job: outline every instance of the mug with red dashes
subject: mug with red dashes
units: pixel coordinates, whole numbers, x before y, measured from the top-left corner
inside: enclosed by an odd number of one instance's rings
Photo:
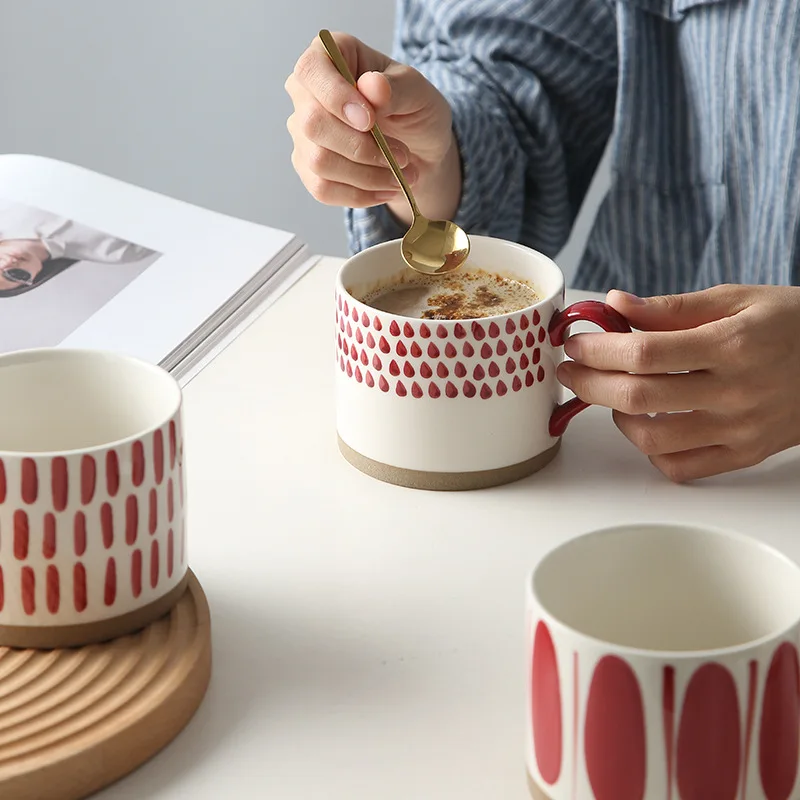
[[[630,332],[627,322],[613,309],[598,301],[582,301],[564,309],[564,276],[553,261],[534,250],[512,242],[483,236],[471,236],[470,267],[523,282],[535,290],[537,302],[511,313],[468,320],[427,320],[378,311],[360,300],[380,285],[390,284],[406,271],[398,241],[384,243],[355,254],[340,268],[335,293],[335,340],[337,423],[340,451],[351,464],[369,475],[391,483],[417,488],[446,490],[475,489],[506,483],[537,472],[554,458],[569,420],[588,405],[575,398],[561,405],[555,372],[569,325],[579,320],[594,322],[606,331]]]
[[[42,349],[21,351],[0,357],[0,646],[45,648],[78,646],[121,636],[142,628],[171,609],[185,589],[188,574],[185,535],[181,389],[164,370],[122,355],[86,350]]]
[[[800,565],[759,541],[726,531],[690,525],[642,524],[614,527],[579,536],[549,552],[533,571],[526,584],[526,766],[533,800],[791,800],[799,798],[800,727]]]

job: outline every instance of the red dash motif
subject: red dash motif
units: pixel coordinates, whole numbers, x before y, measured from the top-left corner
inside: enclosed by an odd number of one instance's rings
[[[134,545],[138,535],[139,518],[138,501],[136,495],[129,495],[126,500],[125,540],[128,545]]]
[[[21,569],[21,596],[24,612],[28,615],[33,615],[36,609],[35,598],[35,573],[31,567],[26,566]]]
[[[29,547],[29,520],[25,511],[18,510],[14,512],[13,520],[14,536],[14,555],[16,559],[21,560],[27,559]]]
[[[66,508],[68,501],[68,485],[69,483],[67,461],[64,457],[57,457],[52,460],[51,469],[51,488],[53,500],[53,506],[56,511],[62,511]]]
[[[155,478],[158,485],[162,483],[164,472],[164,440],[162,431],[159,429],[154,432],[153,443],[153,455]]]
[[[168,578],[172,577],[174,569],[174,537],[173,530],[169,528],[167,544],[167,574]]]
[[[562,707],[560,685],[555,647],[548,626],[542,621],[538,621],[534,635],[531,682],[531,714],[533,734],[534,753],[539,771],[543,781],[549,785],[555,784],[559,778],[562,766]]]
[[[31,504],[36,501],[38,494],[38,479],[36,462],[30,458],[24,458],[22,461],[21,474],[22,472],[21,489],[22,500],[27,504]]]
[[[44,522],[43,551],[43,556],[48,559],[52,559],[56,552],[56,519],[53,513],[45,513]]]
[[[84,455],[81,460],[81,501],[83,505],[89,504],[94,496],[96,484],[96,464],[94,458],[90,455]]]
[[[4,462],[0,458],[0,503],[4,503],[6,498],[7,490],[6,474]]]
[[[115,559],[113,557],[108,559],[107,563],[104,588],[104,602],[107,607],[113,605],[116,599],[117,589],[117,579]]]
[[[145,464],[144,448],[142,442],[138,440],[134,442],[132,449],[132,481],[135,486],[140,486],[144,480]]]
[[[167,487],[167,516],[170,523],[173,521],[174,515],[174,485],[172,479],[169,479]]]
[[[113,511],[110,503],[104,503],[101,508],[100,514],[103,543],[106,549],[110,549],[113,544],[114,527],[113,520]]]
[[[154,488],[149,491],[149,497],[148,530],[151,535],[155,533],[157,527],[158,511],[158,500],[156,491]],[[168,481],[171,485],[172,478]]]
[[[2,566],[0,566],[0,611],[2,611],[4,607],[5,594],[4,575]]]
[[[177,438],[176,431],[176,425],[174,421],[170,421],[169,428],[169,457],[170,469],[174,468],[176,456],[176,442]]]
[[[60,582],[59,573],[57,567],[51,564],[47,566],[46,575],[46,601],[48,610],[52,615],[58,612],[60,604]]]
[[[81,612],[85,610],[87,606],[87,590],[86,571],[84,565],[79,562],[74,566],[73,575],[73,601],[76,612]]]
[[[150,573],[150,583],[152,589],[157,587],[159,579],[159,546],[157,540],[153,540],[151,544]]]
[[[74,520],[74,528],[73,533],[75,554],[80,557],[85,553],[87,545],[87,538],[86,519],[84,513],[80,511],[76,513]]]
[[[138,548],[133,551],[131,561],[131,584],[133,597],[137,599],[140,595],[142,590],[142,551]]]

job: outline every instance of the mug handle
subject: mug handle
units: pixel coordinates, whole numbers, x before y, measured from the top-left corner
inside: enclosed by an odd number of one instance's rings
[[[549,325],[549,336],[552,347],[560,347],[564,345],[569,325],[579,321],[587,321],[595,324],[607,332],[630,333],[631,327],[625,318],[615,309],[600,301],[587,300],[576,302],[565,309],[554,314]],[[556,407],[549,420],[549,433],[554,439],[562,436],[571,420],[580,412],[591,405],[575,397]]]

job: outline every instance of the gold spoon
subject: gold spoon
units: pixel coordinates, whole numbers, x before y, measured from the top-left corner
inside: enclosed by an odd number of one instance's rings
[[[412,211],[413,219],[411,227],[403,238],[401,250],[404,261],[413,269],[421,273],[431,275],[448,273],[456,269],[466,261],[470,250],[470,242],[464,230],[450,221],[428,219],[421,214],[409,186],[377,123],[370,131],[399,183]],[[326,51],[341,75],[353,86],[357,85],[342,54],[329,30],[320,30],[319,37]]]

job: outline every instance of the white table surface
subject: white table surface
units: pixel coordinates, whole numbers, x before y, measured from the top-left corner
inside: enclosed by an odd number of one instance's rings
[[[471,493],[429,493],[388,486],[362,475],[339,456],[335,437],[331,338],[333,283],[339,261],[327,258],[298,283],[186,389],[186,406],[190,563],[207,592],[212,612],[214,674],[206,701],[185,731],[155,759],[100,795],[104,800],[204,800],[213,798],[307,800],[528,800],[523,763],[523,604],[525,575],[549,547],[595,527],[635,521],[673,521],[706,523],[747,532],[800,557],[800,450],[785,452],[755,468],[685,486],[670,485],[615,429],[607,409],[591,408],[572,422],[557,460],[537,475],[513,485]]]

